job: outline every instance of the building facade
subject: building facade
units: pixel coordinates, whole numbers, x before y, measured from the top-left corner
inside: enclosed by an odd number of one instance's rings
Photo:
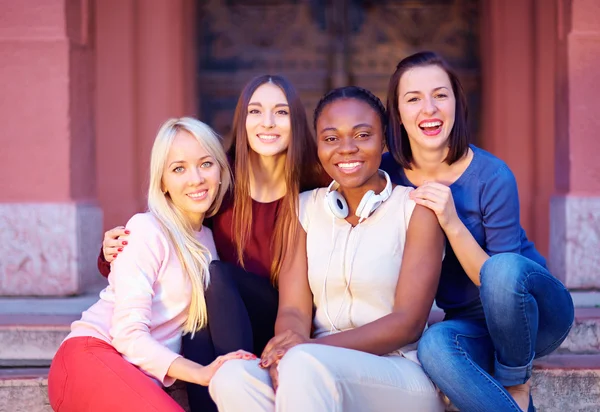
[[[600,104],[594,99],[600,91],[600,0],[389,0],[383,1],[333,0],[326,2],[311,0],[250,1],[228,0],[0,0],[0,117],[3,128],[0,139],[0,296],[61,296],[81,293],[98,279],[95,262],[104,229],[125,223],[132,214],[144,209],[150,148],[158,126],[168,117],[190,115],[201,118],[226,136],[237,96],[243,84],[254,75],[267,72],[287,74],[300,91],[309,112],[327,89],[348,84],[360,84],[385,99],[387,81],[399,59],[424,48],[439,51],[456,67],[468,92],[476,143],[506,161],[517,177],[521,202],[521,222],[549,262],[553,273],[573,289],[600,289],[600,138]]]

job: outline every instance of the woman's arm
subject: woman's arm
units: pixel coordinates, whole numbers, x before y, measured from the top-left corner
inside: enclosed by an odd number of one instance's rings
[[[485,262],[491,255],[510,252],[519,253],[521,245],[521,229],[519,217],[519,202],[516,181],[511,171],[504,165],[497,170],[483,185],[480,197],[483,224],[485,235],[485,250],[481,247],[467,228],[458,217],[450,188],[438,183],[428,183],[413,191],[411,195],[417,203],[432,209],[436,214],[440,223],[457,258],[468,276],[476,286],[480,286],[480,274],[481,268]]]
[[[110,273],[110,262],[106,261],[104,257],[103,251],[102,246],[97,260],[97,266],[100,273],[103,277],[108,277]]]
[[[166,385],[171,384],[173,380],[168,377],[167,372],[172,362],[180,356],[153,338],[150,332],[152,321],[152,307],[155,283],[169,247],[169,243],[153,218],[146,214],[138,214],[131,218],[127,226],[131,233],[128,246],[113,263],[109,279],[115,294],[114,308],[110,331],[112,343],[116,350],[125,356],[127,360]]]
[[[279,301],[278,312],[275,327],[275,335],[267,344],[261,356],[261,366],[268,367],[277,363],[288,349],[298,344],[310,341],[310,334],[312,322],[312,294],[308,281],[308,273],[306,247],[306,233],[303,228],[299,228],[296,238],[292,244],[294,248],[287,253],[283,263],[279,279]],[[270,368],[271,378],[276,386],[277,377],[276,369]]]
[[[395,297],[393,312],[377,320],[357,328],[316,339],[314,342],[324,344],[358,350],[379,355],[387,354],[417,340],[421,335],[428,318],[437,289],[441,268],[444,244],[443,233],[434,214],[430,210],[417,205],[412,213],[406,237],[406,242]]]
[[[309,340],[312,322],[312,293],[308,281],[308,272],[306,246],[306,231],[300,226],[295,240],[290,244],[295,246],[288,253],[284,260],[279,278],[279,301],[278,312],[275,327],[275,336],[286,331],[293,331]]]
[[[447,227],[445,232],[449,242],[459,262],[467,275],[475,285],[479,287],[481,285],[480,276],[481,267],[490,256],[484,251],[459,218],[455,223]]]
[[[114,309],[109,333],[112,338],[111,344],[131,363],[158,380],[166,386],[171,385],[176,378],[200,383],[207,371],[202,372],[202,366],[186,360],[177,360],[182,357],[151,336],[151,328],[153,324],[153,301],[158,275],[170,247],[170,243],[162,232],[155,220],[150,215],[142,214],[133,217],[126,226],[131,232],[128,246],[113,263],[109,279],[114,291]]]
[[[122,226],[118,226],[105,232],[102,246],[98,257],[97,264],[99,271],[103,277],[108,277],[111,270],[110,263],[115,260],[119,253],[121,253],[128,242],[127,239],[130,232],[129,230]]]
[[[179,357],[172,362],[166,374],[171,378],[204,386],[208,386],[213,376],[220,366],[228,360],[237,359],[243,359],[247,360],[256,359],[256,355],[240,350],[238,351],[229,353],[225,355],[217,357],[211,364],[204,366],[184,358],[183,357]]]

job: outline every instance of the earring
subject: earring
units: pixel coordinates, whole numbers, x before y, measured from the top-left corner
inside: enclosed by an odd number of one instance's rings
[[[223,184],[221,183],[223,182],[219,181],[219,185]]]

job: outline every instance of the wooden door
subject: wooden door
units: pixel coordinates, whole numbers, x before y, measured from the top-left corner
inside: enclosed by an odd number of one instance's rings
[[[479,40],[479,0],[473,0],[258,0],[201,0],[198,7],[197,30],[199,55],[198,74],[200,118],[226,136],[229,131],[237,98],[243,85],[254,76],[267,73],[282,74],[289,78],[299,91],[311,119],[313,109],[323,93],[334,87],[352,84],[368,88],[384,100],[389,78],[400,58],[421,50],[432,50],[441,53],[458,71],[469,98],[472,127],[476,136],[479,127],[480,75]]]

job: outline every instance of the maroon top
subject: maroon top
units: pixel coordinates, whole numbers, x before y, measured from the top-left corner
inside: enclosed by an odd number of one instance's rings
[[[252,224],[250,234],[245,246],[243,256],[245,269],[250,272],[266,278],[270,278],[270,270],[273,259],[273,253],[271,247],[271,241],[274,233],[276,217],[283,199],[279,199],[265,204],[252,199]],[[227,201],[221,208],[218,214],[211,219],[213,235],[219,256],[222,261],[238,264],[236,247],[234,242],[232,226],[233,210],[233,201]]]
[[[244,249],[244,264],[246,270],[263,277],[269,278],[273,254],[271,248],[271,240],[273,236],[276,218],[282,199],[267,203],[262,203],[252,200],[252,225],[250,235]],[[232,225],[233,209],[233,203],[231,198],[224,201],[217,215],[205,221],[206,226],[211,227],[219,258],[223,261],[238,265],[237,252],[233,237]],[[110,264],[105,260],[101,249],[98,259],[98,269],[103,276],[107,277],[110,272]]]

